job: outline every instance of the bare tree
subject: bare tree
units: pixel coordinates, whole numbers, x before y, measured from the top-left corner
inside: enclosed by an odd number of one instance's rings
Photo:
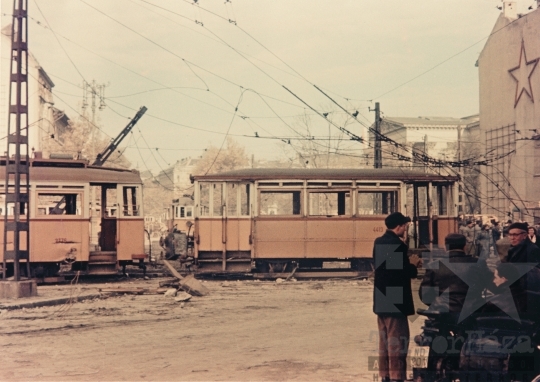
[[[291,128],[298,138],[285,141],[280,145],[285,155],[293,166],[298,166],[308,168],[330,168],[359,167],[361,163],[363,144],[352,140],[345,132],[337,128],[336,125],[350,131],[357,136],[363,135],[359,131],[360,125],[349,115],[342,111],[329,106],[328,111],[324,113],[326,120],[317,115],[305,113],[292,124]]]
[[[95,159],[98,153],[104,150],[110,142],[108,139],[104,138],[96,126],[90,122],[87,117],[83,115],[75,120],[69,122],[69,127],[60,137],[49,137],[43,143],[43,153],[47,158],[52,153],[60,153],[71,154],[74,158],[87,159],[92,163]],[[130,168],[130,163],[120,151],[116,153],[113,153],[107,161],[105,165],[109,167],[126,168]]]
[[[217,173],[247,167],[249,163],[249,160],[244,147],[230,137],[227,137],[225,147],[221,149],[213,146],[208,147],[202,158],[198,161],[194,170],[194,175],[200,175],[208,173]]]

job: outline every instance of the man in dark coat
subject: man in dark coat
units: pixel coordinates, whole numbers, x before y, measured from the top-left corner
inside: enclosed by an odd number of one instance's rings
[[[374,243],[373,255],[375,264],[374,281],[374,299],[373,310],[377,317],[379,333],[379,374],[383,381],[402,381],[406,379],[406,360],[410,334],[407,316],[415,314],[411,286],[411,279],[417,277],[417,268],[422,262],[416,254],[408,258],[408,247],[403,240],[411,219],[396,211],[385,218],[385,223],[387,230],[384,235],[376,239]]]
[[[477,308],[483,305],[482,291],[493,279],[493,274],[487,266],[484,259],[479,259],[465,253],[467,241],[465,235],[452,233],[445,238],[445,243],[447,252],[445,258],[437,260],[426,265],[426,272],[419,290],[420,299],[428,306],[430,310],[445,314],[450,319],[457,323],[471,315]],[[467,307],[464,313],[463,308],[467,300]]]
[[[468,271],[474,269],[471,265],[476,264],[478,259],[465,253],[465,246],[467,243],[467,237],[458,233],[450,233],[444,240],[446,247],[448,257],[444,261],[439,261],[436,267],[431,268],[427,265],[425,274],[418,292],[423,303],[429,306],[429,309],[437,311],[441,313],[460,313],[462,309],[469,290],[468,278],[463,275],[459,271]],[[461,268],[457,273],[452,265]],[[451,264],[445,265],[446,261]],[[478,298],[483,297],[479,294]]]
[[[522,275],[518,280],[514,282],[515,278],[505,276],[505,264],[499,265],[497,271],[499,283],[503,284],[509,280],[512,284],[510,287],[518,311],[525,316],[537,310],[538,299],[527,291],[540,292],[540,248],[530,241],[528,237],[528,224],[516,222],[508,226],[508,237],[510,241],[510,246],[507,256],[504,261],[506,263],[521,264],[526,263],[532,268]],[[530,297],[534,299],[529,301]]]
[[[529,240],[528,235],[528,227],[526,223],[513,223],[508,228],[508,235],[511,247],[508,251],[508,255],[505,262],[516,263],[535,263],[536,267],[540,268],[540,249]]]

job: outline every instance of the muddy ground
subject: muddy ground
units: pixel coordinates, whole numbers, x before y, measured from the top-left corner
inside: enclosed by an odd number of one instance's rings
[[[369,369],[368,360],[377,355],[376,317],[372,312],[372,282],[367,280],[287,281],[250,281],[205,281],[211,293],[204,297],[195,297],[183,304],[161,294],[123,295],[49,307],[0,311],[0,345],[2,349],[1,381],[246,381],[250,380],[271,381],[378,381],[377,372]],[[160,278],[101,284],[79,282],[75,285],[40,286],[37,293],[67,296],[96,291],[105,287],[133,287],[158,288]],[[411,324],[411,334],[418,334],[423,320],[419,318]],[[419,281],[414,281],[414,288],[418,288]]]

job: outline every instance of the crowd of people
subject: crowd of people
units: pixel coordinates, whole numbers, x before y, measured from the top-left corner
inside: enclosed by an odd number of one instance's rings
[[[498,314],[526,314],[532,307],[527,307],[529,291],[540,293],[540,243],[537,239],[537,228],[526,223],[508,221],[502,225],[493,219],[489,224],[468,220],[463,222],[458,233],[449,234],[445,239],[447,255],[445,263],[432,267],[426,264],[426,272],[419,291],[421,300],[431,309],[447,313],[458,322],[478,312],[486,312]],[[383,382],[406,380],[406,360],[410,335],[407,317],[415,313],[410,279],[416,278],[423,261],[416,255],[408,256],[408,247],[405,239],[411,219],[396,211],[385,218],[387,230],[383,235],[375,240],[373,254],[375,264],[373,310],[377,317],[379,332],[379,374]],[[498,257],[497,266],[490,268],[486,262],[490,255]],[[523,273],[523,266],[529,267]]]
[[[482,220],[467,220],[460,216],[459,223],[459,233],[466,237],[466,242],[465,252],[470,256],[485,258],[493,251],[494,254],[498,254],[502,259],[506,256],[509,246],[508,231],[510,226],[515,223],[521,223],[527,225],[527,234],[531,242],[540,246],[540,241],[537,241],[537,236],[540,226],[530,225],[525,222],[515,222],[508,220],[502,224],[493,218],[489,223],[483,223]]]

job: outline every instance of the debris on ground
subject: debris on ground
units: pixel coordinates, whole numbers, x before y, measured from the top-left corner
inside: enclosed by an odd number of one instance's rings
[[[176,297],[175,300],[177,302],[184,302],[189,300],[193,297],[191,295],[185,292],[179,292]]]
[[[159,282],[159,286],[162,287],[173,287],[178,288],[179,286],[179,280],[176,278],[172,278],[164,280],[163,280]]]
[[[143,288],[101,288],[100,287],[99,292],[109,294],[134,294],[141,295],[148,291],[147,289]]]
[[[177,293],[177,290],[175,289],[168,289],[164,294],[165,297],[176,297]]]
[[[163,262],[167,267],[171,274],[179,280],[180,287],[185,291],[190,294],[194,296],[204,296],[208,294],[209,290],[198,280],[191,274],[184,277],[166,260],[163,260]]]

